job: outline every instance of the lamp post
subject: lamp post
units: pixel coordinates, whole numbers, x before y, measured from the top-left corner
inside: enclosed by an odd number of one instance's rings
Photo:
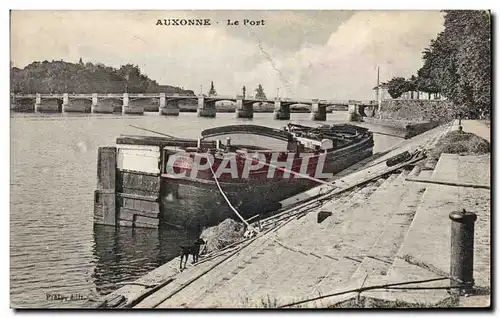
[[[125,81],[126,79],[125,86],[125,92],[128,93],[128,85],[129,77],[129,73],[127,72],[125,76]]]

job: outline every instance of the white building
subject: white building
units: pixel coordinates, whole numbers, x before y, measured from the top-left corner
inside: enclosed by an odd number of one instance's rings
[[[429,93],[417,91],[410,91],[404,93],[397,99],[400,100],[442,100],[447,99],[439,93]],[[375,86],[373,89],[375,93],[375,100],[391,100],[393,99],[388,91],[388,83],[382,83],[378,86]]]

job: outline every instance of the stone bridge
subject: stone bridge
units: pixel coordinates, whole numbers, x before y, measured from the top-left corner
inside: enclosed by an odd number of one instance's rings
[[[113,113],[116,106],[120,107],[123,114],[144,114],[144,107],[138,100],[153,100],[158,103],[159,115],[176,116],[180,114],[179,103],[186,100],[192,100],[197,101],[197,112],[199,117],[216,117],[216,111],[215,102],[228,101],[236,103],[236,118],[253,118],[254,105],[258,103],[274,104],[274,119],[290,120],[290,107],[294,105],[301,105],[308,106],[311,110],[311,120],[326,120],[326,106],[347,106],[350,114],[354,116],[366,116],[365,109],[373,115],[376,108],[376,101],[335,100],[288,98],[259,99],[240,95],[232,96],[218,95],[214,96],[198,95],[181,95],[177,94],[169,95],[162,93],[138,93],[104,94],[97,93],[89,94],[74,94],[64,93],[62,94],[11,94],[12,102],[20,101],[33,100],[35,105],[35,112],[85,112],[89,110],[93,113]]]

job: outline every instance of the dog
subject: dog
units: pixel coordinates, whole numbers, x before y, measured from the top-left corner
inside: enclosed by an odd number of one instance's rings
[[[245,231],[243,236],[245,239],[249,239],[255,237],[257,233],[256,232],[254,229],[249,229]]]
[[[199,261],[198,260],[200,252],[200,247],[206,243],[203,239],[199,238],[198,239],[193,245],[187,246],[179,246],[181,247],[180,262],[180,269],[186,268],[187,262],[190,254],[194,257],[193,258],[192,264],[194,264]],[[182,265],[184,258],[185,256],[184,268]]]

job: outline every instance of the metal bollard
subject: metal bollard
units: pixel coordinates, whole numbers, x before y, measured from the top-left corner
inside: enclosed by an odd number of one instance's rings
[[[462,285],[462,288],[452,288],[451,291],[454,294],[471,294],[473,285],[474,285],[473,272],[474,248],[474,224],[477,219],[477,215],[472,212],[467,212],[464,208],[463,211],[450,212],[449,217],[452,221],[451,226],[451,244],[450,267],[450,276],[458,280],[451,279],[450,282],[451,286],[458,286]]]

